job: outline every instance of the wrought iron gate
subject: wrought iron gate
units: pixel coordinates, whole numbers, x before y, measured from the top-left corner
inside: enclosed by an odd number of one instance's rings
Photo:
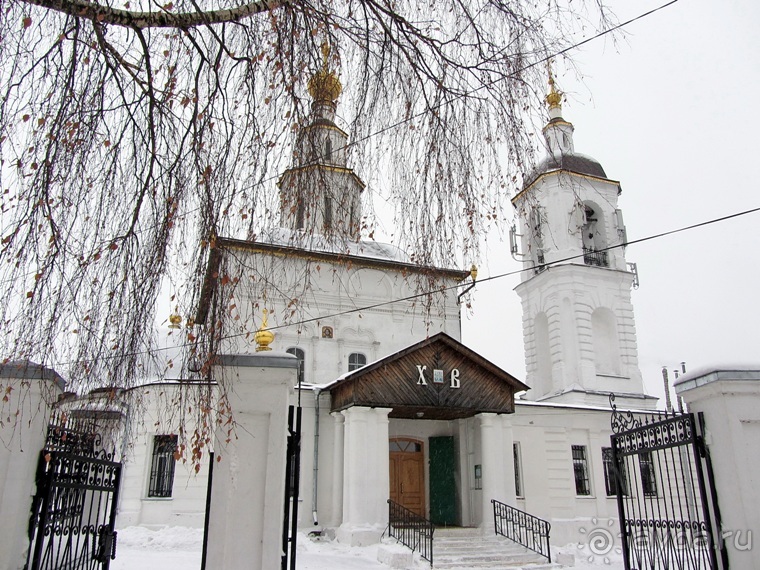
[[[45,447],[40,453],[36,477],[37,490],[33,499],[29,524],[29,548],[25,570],[108,570],[111,559],[115,558],[116,536],[114,528],[122,463],[113,461],[114,453],[101,448],[102,437],[99,433],[58,425],[49,425]]]
[[[618,507],[625,570],[721,570],[728,569],[728,557],[720,533],[720,517],[708,451],[703,442],[703,418],[690,413],[634,414],[630,412],[618,412],[611,394],[612,468]]]

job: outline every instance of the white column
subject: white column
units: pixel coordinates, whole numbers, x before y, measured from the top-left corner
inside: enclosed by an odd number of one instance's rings
[[[208,539],[208,565],[209,569],[245,568],[253,570],[268,570],[281,565],[281,538],[284,505],[288,402],[292,388],[297,382],[297,359],[291,355],[275,353],[262,353],[254,355],[221,355],[215,373],[223,377],[236,426],[229,436],[223,427],[217,430],[214,451],[221,459],[214,467]]]
[[[516,501],[514,478],[514,464],[512,452],[513,439],[511,423],[506,416],[489,413],[483,413],[476,416],[480,419],[482,482],[482,513],[481,528],[491,530],[493,508],[491,504],[492,498],[515,507]]]
[[[332,491],[332,525],[337,528],[342,522],[343,496],[344,443],[344,417],[342,413],[338,412],[331,413],[333,420],[334,438],[333,453],[333,468]]]
[[[362,546],[378,542],[387,523],[387,501],[389,489],[388,415],[392,409],[354,406],[342,412],[345,418],[344,430],[343,509],[343,520],[337,534],[339,541],[355,546]]]

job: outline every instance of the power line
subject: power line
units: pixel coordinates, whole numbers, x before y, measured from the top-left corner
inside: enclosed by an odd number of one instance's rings
[[[270,327],[266,330],[273,331],[300,326],[329,319],[370,310],[385,306],[412,300],[435,294],[460,288],[461,284],[438,288],[403,297],[345,310],[326,314],[281,325]],[[661,238],[671,235],[726,221],[750,214],[760,212],[760,206],[751,209],[670,230],[600,249],[599,252],[604,252]],[[524,268],[483,278],[476,280],[478,284],[517,275],[526,271],[533,271],[537,269],[546,269],[581,258],[585,255],[582,253],[532,267]],[[194,346],[191,342],[170,347],[160,348],[150,351],[139,351],[111,356],[102,356],[103,360],[121,358],[125,356],[139,356]],[[248,333],[238,333],[221,337],[218,341],[230,340],[251,334],[250,330]],[[62,363],[58,366],[70,366],[76,362]]]

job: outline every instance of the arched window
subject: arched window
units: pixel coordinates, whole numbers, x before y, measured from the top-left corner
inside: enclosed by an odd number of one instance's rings
[[[350,353],[348,361],[348,371],[350,372],[366,365],[367,361],[366,356],[362,353]]]
[[[331,138],[327,137],[326,141],[325,142],[325,161],[330,162],[332,161],[332,143]]]
[[[544,252],[542,222],[542,215],[539,207],[535,207],[530,211],[528,220],[531,244],[530,243],[531,252],[536,268],[536,273],[541,271],[546,268],[541,266],[545,263]]]
[[[603,220],[601,215],[601,211],[594,205],[586,203],[584,206],[584,223],[582,227],[582,240],[585,265],[593,265],[601,267],[609,267],[608,256],[605,250],[607,246]]]
[[[299,384],[304,382],[305,358],[305,353],[302,349],[295,347],[291,347],[287,349],[286,348],[286,352],[293,355],[297,358],[298,362],[298,382]]]

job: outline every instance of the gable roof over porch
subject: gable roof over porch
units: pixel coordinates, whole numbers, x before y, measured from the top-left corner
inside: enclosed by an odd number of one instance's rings
[[[445,333],[439,333],[418,343],[342,376],[324,388],[331,393],[332,411],[338,411],[357,406],[393,408],[389,418],[438,419],[447,420],[469,417],[479,413],[514,413],[514,393],[529,389],[522,382]]]

